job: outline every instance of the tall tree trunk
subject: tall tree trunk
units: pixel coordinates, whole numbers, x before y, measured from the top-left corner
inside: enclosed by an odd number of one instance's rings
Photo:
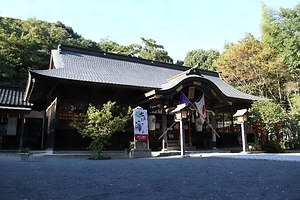
[[[281,137],[280,139],[280,135],[279,130],[278,123],[276,123],[275,126],[276,139],[278,146],[280,142]]]

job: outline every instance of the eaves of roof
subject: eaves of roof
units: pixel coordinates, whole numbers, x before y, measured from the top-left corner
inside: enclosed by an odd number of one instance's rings
[[[163,63],[142,59],[101,52],[90,51],[90,50],[67,47],[64,46],[57,50],[52,50],[51,63],[53,63],[53,69],[45,70],[34,70],[30,72],[36,75],[60,80],[75,81],[123,87],[128,87],[152,90],[165,90],[174,86],[184,79],[190,76],[184,76],[168,82],[169,79],[185,71],[189,68],[176,65]],[[201,75],[200,79],[211,82],[215,86],[228,98],[254,101],[252,100],[263,100],[261,98],[241,92],[230,85],[220,78],[218,73],[200,70]]]
[[[16,110],[27,111],[31,111],[31,108],[25,107],[21,107],[7,106],[0,106],[0,109],[5,110]]]
[[[232,86],[227,83],[219,77],[215,77],[204,75],[198,76],[200,75],[187,75],[169,82],[165,84],[163,84],[161,88],[157,90],[158,92],[163,93],[164,91],[173,90],[178,87],[184,82],[188,82],[189,81],[196,85],[205,83],[211,88],[212,88],[222,94],[220,95],[229,99],[238,99],[250,101],[261,100],[266,100],[263,98],[259,97],[242,92],[236,89]]]
[[[11,86],[0,86],[0,106],[3,106],[3,108],[8,107],[15,107],[19,108],[30,107],[31,105],[23,100],[24,96],[24,88]]]

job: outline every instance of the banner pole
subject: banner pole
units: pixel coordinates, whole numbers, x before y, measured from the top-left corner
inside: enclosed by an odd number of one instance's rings
[[[197,112],[200,116],[208,125],[219,138],[221,137],[219,135],[216,131],[208,122],[202,115],[198,109],[186,96],[183,92],[182,93],[193,107],[195,109],[196,109]]]

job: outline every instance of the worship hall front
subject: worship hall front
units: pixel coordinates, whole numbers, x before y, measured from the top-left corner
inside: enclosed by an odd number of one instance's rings
[[[90,104],[100,107],[109,100],[117,102],[119,112],[130,106],[134,108],[139,106],[148,111],[148,118],[149,142],[151,150],[170,149],[180,149],[179,133],[180,128],[178,123],[174,123],[174,115],[173,110],[184,100],[189,108],[188,118],[183,124],[186,147],[192,150],[199,149],[209,149],[217,147],[240,147],[240,126],[236,124],[233,115],[238,109],[249,108],[252,102],[261,98],[241,92],[224,81],[219,73],[165,63],[102,52],[66,46],[59,46],[58,49],[52,50],[49,68],[48,70],[33,70],[29,72],[29,77],[24,99],[33,104],[33,109],[45,112],[45,127],[43,131],[43,148],[48,149],[85,149],[90,142],[87,138],[83,138],[70,124],[75,120],[81,120]],[[134,137],[132,120],[127,126],[125,132],[113,133],[110,143],[105,149],[127,149]],[[205,118],[200,116],[198,106],[200,101],[204,101],[205,113]]]

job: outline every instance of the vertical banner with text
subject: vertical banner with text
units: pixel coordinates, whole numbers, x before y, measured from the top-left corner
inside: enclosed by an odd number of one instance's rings
[[[134,109],[133,112],[134,116],[133,114],[134,132],[135,140],[148,140],[148,123],[147,110],[139,109]]]

